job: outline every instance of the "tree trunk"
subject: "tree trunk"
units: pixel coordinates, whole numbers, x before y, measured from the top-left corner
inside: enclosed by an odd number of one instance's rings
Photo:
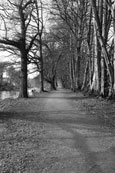
[[[72,72],[72,60],[70,58],[69,69],[70,73],[69,71],[70,77],[70,88],[73,89],[73,85]]]
[[[27,88],[28,90],[27,81],[27,55],[24,50],[23,52],[22,50],[21,55],[21,75],[20,90],[19,97],[24,98],[28,98],[28,93]]]
[[[107,22],[107,10],[105,1],[101,0],[103,1],[100,1],[100,17],[101,21],[100,19],[101,23],[100,21],[101,25],[101,33],[105,41],[105,45],[106,43],[106,39],[105,39],[107,34],[106,33],[105,26],[106,28]],[[101,85],[100,94],[103,98],[105,95],[105,67],[106,69],[104,59],[103,55],[104,57],[102,50],[101,52]]]
[[[72,78],[73,82],[72,80],[73,86],[72,86],[74,93],[76,90],[76,78],[77,80],[76,75],[76,63],[74,55],[74,53],[72,53],[72,68],[71,66],[72,70]]]
[[[93,79],[92,83],[91,90],[97,93],[99,92],[99,77],[98,62],[98,57],[99,59],[98,54],[98,48],[97,33],[96,29],[95,18],[93,22],[94,22],[94,70]]]
[[[22,1],[19,6],[19,13],[21,21],[20,20],[21,24],[21,31],[20,46],[21,62],[21,77],[20,88],[20,92],[19,97],[26,98],[28,98],[28,93],[27,89],[28,91],[27,80],[27,60],[28,56],[27,58],[26,42],[26,26],[24,13],[22,5]]]
[[[71,54],[70,65],[70,74],[71,84],[71,88],[74,92],[76,89],[76,83],[75,70],[75,65],[74,60],[73,53]]]
[[[95,20],[97,25],[98,33],[99,31],[99,37],[98,37],[102,50],[102,52],[104,56],[105,63],[107,68],[109,79],[109,92],[108,96],[110,97],[112,96],[113,82],[114,77],[113,68],[111,65],[110,58],[105,44],[102,34],[101,25],[97,9],[96,5],[96,1],[95,0],[91,0],[92,5],[95,16]]]
[[[76,89],[76,75],[75,77],[76,71],[76,66],[75,62],[74,55],[73,40],[74,38],[71,32],[70,37],[70,74],[71,84],[71,88],[74,92]]]
[[[114,94],[115,96],[115,2],[114,0],[113,9],[113,21],[114,35],[114,53],[113,57],[114,71],[114,87],[113,85]]]
[[[84,90],[84,88],[87,92],[87,79],[88,73],[89,63],[89,59],[86,63],[86,65],[84,75],[83,83],[81,89],[82,90]]]
[[[91,90],[92,80],[92,70],[93,72],[92,68],[93,70],[93,65],[92,60],[91,53],[90,51],[89,60],[89,64],[88,68],[89,74],[89,90]]]
[[[44,91],[44,73],[43,60],[42,47],[42,39],[40,35],[40,56],[41,70],[41,91]]]
[[[56,78],[57,77],[53,76],[50,84],[51,84],[51,90],[56,90],[56,80],[55,82]]]
[[[76,87],[77,89],[81,89],[80,78],[80,64],[81,58],[80,51],[80,47],[77,47],[77,58],[76,67],[77,65],[76,70]]]
[[[92,77],[93,65],[92,60],[93,56],[92,55],[92,47],[93,43],[92,45],[93,40],[93,36],[92,25],[92,16],[93,18],[92,13],[92,9],[90,6],[90,13],[89,24],[89,28],[87,36],[88,49],[89,59],[87,65],[88,63],[89,80],[88,78],[89,82],[89,88],[91,91]]]
[[[105,76],[105,72],[104,74],[105,70],[104,59],[102,55],[101,60],[101,89],[100,94],[103,98],[105,94],[104,92],[105,84],[104,85]]]

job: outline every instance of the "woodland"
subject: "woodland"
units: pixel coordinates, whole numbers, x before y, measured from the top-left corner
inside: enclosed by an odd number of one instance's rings
[[[9,55],[15,57],[15,63],[20,63],[20,97],[28,98],[28,72],[29,74],[28,65],[33,63],[35,66],[34,72],[39,71],[41,78],[41,91],[45,91],[44,84],[45,80],[51,85],[51,89],[56,90],[59,80],[61,83],[63,88],[71,89],[75,92],[79,90],[92,94],[102,96],[100,97],[114,98],[115,94],[115,1],[113,0],[51,0],[47,2],[40,0],[7,0],[3,1],[0,1],[0,51],[7,51]]]

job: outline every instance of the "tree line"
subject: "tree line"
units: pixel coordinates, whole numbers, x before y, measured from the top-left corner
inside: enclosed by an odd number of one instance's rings
[[[45,6],[43,0],[6,0],[5,3],[0,2],[0,16],[1,20],[0,33],[0,51],[7,51],[11,54],[21,59],[21,70],[20,97],[28,97],[27,89],[28,87],[27,81],[28,73],[28,64],[35,63],[37,71],[39,71],[41,75],[41,90],[44,91],[44,80],[51,84],[51,89],[56,89],[59,80],[64,88],[69,88],[75,91],[79,89],[87,92],[91,94],[101,95],[103,97],[113,97],[115,94],[115,4],[114,0],[51,0],[49,4]],[[44,10],[49,15],[47,28],[45,28],[44,15]]]
[[[65,42],[67,43],[66,60],[69,61],[69,73],[70,88],[74,91],[78,90],[76,89],[84,90],[90,93],[95,93],[96,95],[100,95],[104,97],[113,97],[115,93],[115,4],[114,0],[71,0],[73,1],[67,0],[54,0],[52,4],[53,8],[51,12],[54,19],[52,20],[58,20],[57,25],[60,26],[60,33],[63,36],[59,38],[62,39],[65,34],[65,39],[63,44],[65,47]],[[61,24],[66,28],[66,32],[63,28],[62,30]]]

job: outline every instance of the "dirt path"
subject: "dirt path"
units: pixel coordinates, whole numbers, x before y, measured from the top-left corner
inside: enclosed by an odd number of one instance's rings
[[[26,100],[18,100],[14,102],[10,105],[1,111],[0,116],[0,136],[1,140],[0,149],[0,165],[1,173],[115,173],[115,134],[111,132],[104,122],[99,120],[98,116],[95,116],[87,111],[84,105],[91,100],[84,97],[79,93],[77,95],[69,91],[60,90],[55,92],[45,94],[39,98],[35,98]]]

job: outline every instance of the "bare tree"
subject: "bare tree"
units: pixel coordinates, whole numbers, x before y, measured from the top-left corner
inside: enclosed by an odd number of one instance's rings
[[[38,35],[38,32],[36,24],[37,16],[35,2],[34,0],[17,0],[19,1],[13,0],[5,0],[7,1],[3,3],[2,1],[0,4],[0,14],[2,21],[1,27],[0,27],[2,35],[1,33],[0,38],[0,47],[5,50],[10,50],[14,55],[14,51],[17,52],[19,52],[21,60],[21,76],[20,93],[20,97],[24,97],[26,98],[28,97],[27,86],[27,70],[28,56],[33,47],[34,42],[36,39]]]
[[[60,60],[62,57],[62,51],[58,38],[57,39],[53,33],[48,33],[46,37],[46,41],[44,42],[45,48],[43,56],[44,60],[44,80],[48,82],[50,84],[51,88],[51,90],[56,90],[57,78],[57,71]],[[55,32],[54,30],[53,32]]]
[[[40,67],[41,81],[41,91],[44,91],[44,83],[43,68],[43,45],[42,41],[43,37],[44,25],[43,8],[43,4],[42,0],[38,1],[39,0],[35,0],[35,2],[37,13],[37,18],[38,16],[37,21],[38,36],[39,37],[38,39],[38,43],[37,43],[39,47],[38,50],[39,48],[39,53],[40,55],[39,54]]]
[[[98,31],[99,36],[98,39],[100,43],[102,50],[104,56],[103,56],[104,58],[108,73],[109,77],[109,98],[112,94],[113,84],[113,79],[114,75],[113,71],[113,67],[110,61],[110,57],[105,43],[104,40],[104,38],[102,34],[101,23],[100,18],[98,14],[98,10],[97,8],[96,1],[92,0],[91,1],[95,17],[95,19]]]
[[[68,27],[70,38],[69,37],[70,43],[70,54],[71,58],[70,59],[71,85],[74,91],[81,88],[81,49],[82,42],[86,39],[87,29],[87,23],[88,5],[88,0],[82,1],[76,0],[78,1],[73,1],[61,0],[59,1],[55,0],[54,7],[55,7],[53,12],[52,10],[52,14],[60,16],[60,17],[63,21]]]

